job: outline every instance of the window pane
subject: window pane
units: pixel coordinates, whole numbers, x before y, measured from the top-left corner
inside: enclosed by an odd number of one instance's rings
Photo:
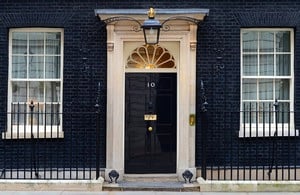
[[[46,115],[45,113],[46,121],[46,125],[56,126],[60,124],[59,115],[59,104],[46,104]]]
[[[29,59],[30,59],[29,66],[29,78],[43,78],[44,76],[44,61],[43,63],[44,58],[40,56],[30,56]]]
[[[15,102],[27,102],[27,87],[26,82],[12,82],[12,101]]]
[[[13,33],[12,34],[12,54],[26,54],[27,50],[27,33],[15,32]]]
[[[289,80],[287,79],[279,79],[281,80],[276,80],[275,85],[275,93],[276,97],[274,97],[280,100],[289,100]]]
[[[276,51],[279,52],[289,52],[291,51],[290,44],[290,32],[288,31],[284,31],[286,32],[277,32],[276,35]]]
[[[38,125],[43,125],[44,123],[44,117],[43,119],[44,113],[43,115],[44,111],[44,104],[38,103],[34,105],[33,113],[34,113],[31,117],[31,115],[28,115],[28,121],[29,121],[28,125],[31,125],[31,118],[32,116],[32,124],[35,125],[40,124]]]
[[[39,102],[43,102],[44,100],[44,82],[29,82],[29,101]]]
[[[272,32],[260,32],[260,52],[273,52],[274,50],[274,33]]]
[[[257,103],[255,102],[247,102],[243,103],[243,109],[242,107],[243,113],[243,119],[242,121],[246,123],[255,123],[257,118]]]
[[[273,80],[269,79],[262,79],[260,80],[259,81],[259,99],[262,100],[273,100]]]
[[[137,48],[133,50],[127,59],[126,68],[140,68],[145,69],[164,68],[176,68],[175,61],[174,57],[172,56],[168,50],[160,46],[146,45],[148,46],[142,46]]]
[[[257,55],[243,55],[243,75],[246,76],[256,76],[257,74],[257,66],[258,62]]]
[[[273,55],[260,55],[260,75],[263,76],[273,76],[274,74],[274,59]]]
[[[29,53],[32,54],[44,54],[44,33],[29,33]]]
[[[56,33],[46,33],[46,54],[55,54],[59,55],[60,53],[60,34],[62,34],[58,32]]]
[[[25,104],[13,104],[11,109],[12,119],[12,125],[24,125],[26,122],[26,114],[23,114],[27,112],[27,105]]]
[[[273,115],[274,117],[273,103],[267,102],[255,103],[257,102],[245,102],[247,103],[243,103],[243,120],[241,120],[246,122],[244,123],[256,123],[256,120],[257,122],[266,124],[273,123],[274,120]]]
[[[46,90],[45,99],[46,97],[46,102],[59,102],[60,100],[60,83],[58,82],[46,82],[45,84]]]
[[[291,67],[290,62],[291,64],[290,59],[290,54],[278,54],[280,55],[276,55],[276,75],[279,76],[290,76],[291,74],[290,65]]]
[[[27,60],[26,56],[13,56],[12,61],[12,78],[27,78]]]
[[[257,84],[255,79],[243,79],[243,88],[242,95],[243,100],[256,100],[257,98]]]
[[[257,42],[258,33],[256,32],[244,32],[243,35],[243,52],[257,52],[257,44],[258,40]]]
[[[285,102],[280,102],[278,108],[278,123],[288,123],[289,121],[290,105],[289,103]]]
[[[259,104],[259,122],[262,123],[266,124],[274,122],[273,121],[273,112],[274,114],[273,107],[273,101],[272,103],[268,102],[262,102],[260,103]]]
[[[46,57],[46,61],[45,70],[46,68],[45,77],[48,78],[60,78],[60,57],[58,56],[48,56],[50,57]]]

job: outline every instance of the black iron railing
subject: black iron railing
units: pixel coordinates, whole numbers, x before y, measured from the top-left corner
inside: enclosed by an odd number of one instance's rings
[[[202,142],[201,159],[200,163],[202,177],[206,179],[215,180],[300,180],[300,145],[299,132],[297,128],[296,113],[288,110],[287,104],[275,102],[273,103],[246,103],[242,106],[243,110],[238,112],[222,110],[212,113],[206,110],[200,113],[201,127],[199,133]]]
[[[32,102],[28,104],[15,103],[11,105],[12,112],[5,113],[1,116],[7,116],[6,120],[1,121],[5,126],[2,130],[2,137],[0,141],[0,179],[96,179],[100,177],[100,168],[104,166],[102,162],[104,161],[101,155],[104,146],[100,139],[104,139],[100,129],[100,111],[98,102],[96,105],[96,112],[68,112],[60,113],[58,104],[39,105]]]
[[[104,168],[104,136],[101,130],[99,104],[95,105],[95,112],[59,112],[59,104],[49,104],[46,110],[39,109],[41,105],[32,103],[26,104],[18,103],[12,106],[12,112],[2,114],[8,117],[0,122],[4,128],[2,132],[0,143],[0,179],[94,179],[100,177],[100,168]],[[256,105],[250,105],[249,109],[241,111],[227,111],[222,110],[213,113],[209,112],[208,105],[205,100],[202,107],[199,136],[201,145],[196,146],[202,150],[197,151],[197,156],[201,156],[199,166],[203,178],[214,180],[300,180],[300,146],[299,133],[296,126],[297,113],[280,108],[280,104],[275,103]]]

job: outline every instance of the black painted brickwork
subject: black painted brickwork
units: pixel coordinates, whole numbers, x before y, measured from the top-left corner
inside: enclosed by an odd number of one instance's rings
[[[287,1],[255,0],[249,1],[237,0],[229,1],[217,0],[213,1],[207,0],[188,0],[184,1],[176,0],[141,0],[137,1],[113,0],[109,1],[99,0],[48,1],[44,0],[37,1],[29,0],[4,1],[0,0],[0,76],[1,80],[0,87],[0,113],[6,112],[7,93],[8,33],[9,28],[18,27],[61,27],[65,30],[64,46],[64,111],[93,111],[96,97],[97,83],[101,81],[102,91],[101,117],[102,137],[102,167],[105,166],[105,131],[106,83],[106,32],[105,25],[94,16],[94,9],[113,8],[143,8],[147,9],[151,6],[158,8],[208,8],[210,11],[209,15],[199,27],[197,51],[197,118],[200,122],[200,79],[204,82],[208,104],[209,128],[207,132],[207,153],[212,155],[207,157],[207,165],[224,164],[233,159],[237,158],[237,152],[229,152],[230,149],[240,146],[242,151],[252,152],[248,146],[256,142],[262,157],[268,152],[263,148],[270,143],[270,139],[259,139],[243,140],[237,138],[239,118],[236,114],[231,117],[223,111],[239,111],[240,97],[240,27],[290,27],[295,29],[295,110],[299,111],[299,103],[300,88],[299,81],[300,68],[298,64],[300,51],[299,44],[299,18],[300,2],[291,0]],[[196,149],[196,166],[201,166],[202,155],[201,150],[203,130],[198,121],[197,126]],[[67,145],[86,144],[75,138],[70,140],[61,140]],[[278,139],[282,149],[281,153],[285,154],[286,147],[284,139]],[[0,116],[0,128],[4,130],[5,118]],[[297,152],[297,161],[300,165],[299,148],[295,148],[293,152]],[[299,127],[299,115],[296,115],[296,127]],[[87,140],[94,143],[94,136],[89,136]],[[247,163],[247,159],[242,159],[241,163]],[[260,164],[265,164],[263,159]],[[283,163],[285,156],[282,156]]]
[[[200,121],[201,111],[201,102],[199,101],[201,96],[200,81],[203,80],[205,88],[208,104],[208,130],[204,133],[199,122],[197,128],[197,154],[196,165],[201,166],[204,154],[206,165],[211,166],[220,167],[233,165],[233,167],[254,165],[261,166],[271,166],[272,156],[274,150],[277,165],[300,164],[299,138],[258,138],[244,139],[238,138],[239,124],[240,96],[240,28],[260,27],[277,28],[283,27],[294,28],[295,32],[295,109],[296,112],[295,123],[296,128],[299,128],[299,114],[297,114],[299,107],[299,88],[297,84],[299,81],[299,56],[300,52],[299,47],[299,9],[300,5],[298,2],[290,1],[214,1],[214,3],[205,3],[204,6],[210,9],[210,13],[200,28],[198,35],[197,76],[197,100],[197,111],[198,121]],[[206,153],[202,153],[202,139],[205,134]]]
[[[93,3],[77,2],[79,3],[61,1],[57,2],[45,1],[13,1],[9,2],[5,1],[0,1],[0,45],[1,49],[0,62],[1,66],[0,71],[1,80],[0,87],[1,92],[0,103],[1,101],[0,110],[1,114],[0,123],[1,131],[5,130],[6,120],[5,114],[7,105],[7,83],[8,61],[8,36],[9,28],[28,27],[56,27],[64,29],[64,63],[63,94],[63,104],[64,118],[63,123],[65,139],[56,139],[38,140],[37,144],[39,148],[37,157],[40,163],[48,167],[77,167],[90,166],[95,167],[95,114],[91,114],[86,112],[95,112],[95,108],[98,82],[101,82],[101,103],[100,107],[101,111],[101,167],[105,167],[105,152],[106,106],[106,35],[105,26],[94,16],[94,10],[97,6]],[[29,163],[24,166],[30,166],[30,160],[26,159],[31,157],[30,153],[32,149],[32,142],[29,140],[15,141],[17,140],[1,140],[0,152],[2,157],[6,155],[6,162],[0,162],[9,165],[22,167],[24,163]],[[74,112],[85,112],[81,114],[74,114]],[[21,162],[17,162],[17,158],[21,158]]]

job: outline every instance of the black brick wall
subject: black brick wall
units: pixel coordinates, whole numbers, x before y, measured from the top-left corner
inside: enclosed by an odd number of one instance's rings
[[[54,1],[20,1],[8,2],[0,1],[0,45],[1,49],[0,60],[0,71],[1,79],[0,88],[1,92],[0,103],[1,101],[0,111],[2,114],[0,121],[1,132],[5,130],[6,120],[5,114],[7,107],[8,38],[8,33],[10,28],[26,27],[55,27],[64,29],[64,62],[63,95],[63,111],[65,112],[63,123],[65,139],[56,139],[38,140],[36,144],[38,145],[37,157],[40,164],[44,164],[47,167],[53,167],[57,165],[60,167],[78,167],[95,165],[95,114],[91,114],[86,112],[95,112],[95,106],[97,95],[97,90],[98,82],[101,82],[101,131],[101,167],[105,167],[105,150],[106,92],[106,30],[104,25],[95,17],[94,10],[98,6],[94,3]],[[14,163],[13,167],[17,166],[22,167],[24,163],[29,163],[25,166],[30,166],[31,151],[33,146],[31,140],[1,140],[1,157],[5,156],[6,161],[1,163],[9,164]],[[74,114],[74,112],[83,112],[86,114]],[[21,162],[17,162],[17,158],[21,158]]]
[[[287,165],[296,162],[299,166],[299,138],[252,138],[248,139],[238,138],[239,125],[240,87],[240,28],[263,27],[286,27],[295,29],[295,112],[299,110],[298,96],[299,92],[298,82],[299,68],[298,64],[299,60],[299,35],[298,30],[299,24],[299,3],[291,1],[214,1],[214,3],[205,2],[202,6],[210,9],[210,14],[201,26],[198,35],[197,76],[197,101],[198,99],[197,111],[198,121],[200,121],[201,111],[201,92],[199,82],[203,80],[205,87],[208,104],[208,128],[204,134],[200,124],[198,122],[197,131],[197,154],[196,165],[201,166],[204,158],[206,165],[213,166],[227,166],[231,164],[235,167],[248,165],[267,166],[271,164],[273,152],[274,151],[277,165]],[[299,114],[295,116],[296,128],[299,128]],[[202,152],[203,140],[206,147],[205,153]],[[201,138],[206,134],[206,140]]]
[[[16,27],[57,27],[64,28],[64,94],[63,99],[64,111],[93,111],[96,98],[97,83],[101,81],[102,91],[101,117],[102,137],[102,167],[105,166],[105,154],[106,88],[106,32],[105,25],[94,16],[94,9],[115,8],[143,8],[147,9],[151,6],[158,8],[206,8],[210,10],[209,15],[199,27],[198,34],[197,57],[197,120],[200,121],[201,110],[200,93],[200,80],[204,82],[208,104],[209,128],[206,133],[207,137],[207,155],[207,161],[208,165],[219,164],[224,164],[233,159],[237,159],[238,153],[242,151],[253,152],[250,147],[254,142],[262,157],[268,153],[263,147],[270,144],[270,139],[255,139],[247,140],[237,138],[239,123],[239,114],[228,115],[224,111],[239,111],[240,99],[240,27],[290,27],[295,29],[295,111],[299,110],[299,104],[300,86],[298,77],[300,73],[299,60],[300,49],[299,44],[299,31],[300,19],[299,14],[300,2],[292,0],[288,1],[256,0],[249,1],[243,0],[200,0],[188,0],[184,1],[176,0],[143,0],[135,1],[113,0],[109,1],[99,0],[93,0],[81,1],[77,0],[69,1],[56,0],[48,1],[44,0],[36,1],[30,0],[22,1],[18,0],[12,1],[6,1],[0,0],[0,75],[1,79],[0,86],[0,112],[5,114],[7,101],[8,41],[8,29]],[[197,124],[196,149],[196,165],[201,167],[202,157],[201,149],[203,130],[199,122]],[[69,140],[58,140],[59,144],[71,145],[86,144],[75,139]],[[286,140],[278,138],[278,142],[282,147],[282,159],[285,159]],[[6,118],[0,116],[0,128],[4,130]],[[300,115],[296,115],[296,127],[300,126],[299,119]],[[90,142],[94,143],[94,136],[86,137]],[[298,159],[300,148],[296,148],[291,152],[297,152]],[[242,159],[241,163],[246,163],[248,159]],[[236,151],[237,146],[241,147],[240,151]],[[260,163],[265,164],[263,159]],[[69,133],[67,128],[65,133]]]

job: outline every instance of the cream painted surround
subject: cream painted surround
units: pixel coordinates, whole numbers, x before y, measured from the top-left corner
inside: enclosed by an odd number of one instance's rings
[[[124,47],[127,42],[138,42],[143,43],[144,39],[142,31],[136,32],[131,29],[136,24],[131,21],[119,21],[107,24],[107,132],[107,142],[105,178],[109,181],[108,174],[112,169],[118,171],[120,175],[119,180],[123,180],[125,163],[125,124],[125,64],[129,51],[124,52]],[[193,181],[196,177],[195,158],[195,126],[190,126],[189,121],[190,114],[195,114],[196,102],[196,55],[197,29],[198,25],[190,22],[177,20],[168,22],[170,29],[169,31],[162,31],[160,37],[160,42],[174,42],[178,45],[179,57],[177,61],[177,143],[177,174],[179,179],[182,180],[182,173],[187,169],[193,173]],[[203,21],[204,14],[190,16],[196,18]],[[160,70],[144,70],[141,72],[160,72]],[[102,20],[110,16],[97,14]],[[164,15],[155,17],[159,19],[170,16],[171,15]],[[140,16],[131,16],[134,17],[142,17]]]

